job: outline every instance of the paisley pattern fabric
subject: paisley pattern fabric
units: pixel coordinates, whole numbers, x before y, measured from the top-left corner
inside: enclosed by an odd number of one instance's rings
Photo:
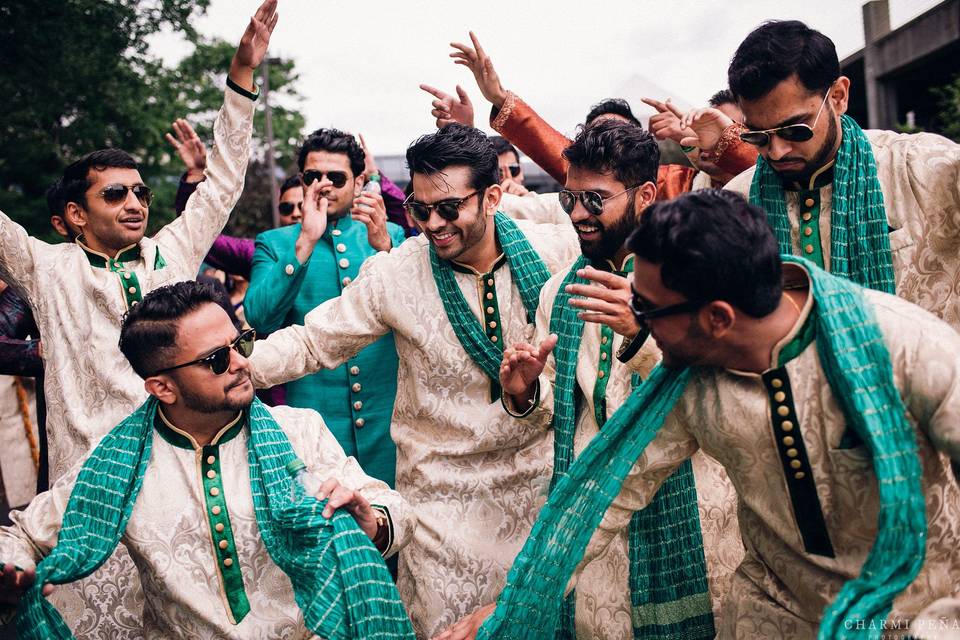
[[[683,459],[700,450],[717,460],[726,470],[739,498],[739,524],[746,555],[735,574],[724,605],[720,638],[762,637],[815,638],[821,615],[846,581],[858,575],[876,537],[879,496],[870,454],[865,447],[840,448],[847,425],[820,367],[815,341],[785,365],[790,379],[799,425],[836,558],[806,553],[793,509],[773,431],[769,396],[759,375],[727,370],[702,370],[692,378],[687,391],[627,480],[588,549],[587,558],[597,555],[628,521],[632,510],[643,506],[660,481]],[[960,335],[923,310],[896,297],[869,290],[864,295],[873,306],[893,364],[895,381],[916,434],[923,472],[922,483],[926,502],[928,529],[925,565],[913,583],[895,600],[890,620],[911,618],[935,599],[960,595],[960,584],[952,578],[960,571],[960,492],[946,456],[960,457]],[[780,349],[798,333],[813,304],[809,298],[793,331],[773,350],[771,368],[775,368]],[[785,272],[796,278],[797,267],[785,266]]]
[[[285,328],[259,344],[250,360],[257,387],[286,382],[322,368],[334,368],[385,332],[393,330],[399,360],[398,383],[391,433],[397,448],[397,489],[416,512],[419,522],[413,541],[400,553],[398,584],[418,637],[430,637],[480,606],[494,602],[503,587],[506,574],[526,538],[545,499],[552,467],[552,434],[543,427],[507,415],[499,401],[491,402],[491,380],[466,354],[449,323],[432,276],[427,239],[422,236],[411,238],[389,253],[372,256],[340,297],[326,302],[307,314],[304,325]],[[552,274],[570,264],[580,250],[572,225],[536,225],[520,219],[517,223]],[[506,265],[493,272],[504,344],[532,340],[534,329]],[[478,275],[455,272],[456,281],[477,320],[482,316]]]
[[[866,130],[866,134],[873,152],[887,216],[897,294],[933,313],[960,332],[960,145],[938,135],[924,133],[911,135],[879,130]],[[819,229],[825,266],[830,271],[831,207],[833,184],[828,184],[820,189]],[[794,254],[800,255],[800,207],[797,192],[786,190],[786,199]],[[730,181],[725,187],[748,197],[755,170],[751,168]]]
[[[232,624],[218,571],[204,499],[204,483],[200,462],[201,452],[172,445],[156,432],[152,436],[152,457],[121,545],[129,549],[147,599],[143,617],[124,619],[124,627],[131,636],[149,638],[280,638],[289,639],[309,637],[289,579],[271,559],[261,539],[254,510],[248,466],[248,432],[245,428],[238,436],[218,446],[223,492],[250,610],[239,624]],[[369,501],[388,508],[394,531],[393,553],[410,538],[417,521],[405,502],[383,482],[367,476],[352,457],[347,457],[318,414],[311,410],[280,407],[268,409],[289,438],[298,456],[321,478],[337,478],[343,485],[360,491]],[[14,527],[0,529],[0,558],[29,567],[54,546],[78,466],[22,512],[13,512]],[[114,628],[104,624],[98,627],[73,628],[76,637],[116,637]]]
[[[702,452],[693,456],[693,469],[699,497],[699,508],[708,580],[716,623],[720,625],[720,605],[728,590],[731,579],[743,556],[736,514],[737,504],[735,491],[720,464]],[[627,527],[623,527],[598,557],[585,566],[577,584],[575,621],[577,637],[616,640],[632,638]],[[578,455],[599,431],[592,392],[600,367],[601,333],[599,324],[587,322],[584,327],[577,359],[576,377],[580,391],[573,452]],[[627,364],[613,358],[606,390],[606,413],[608,419],[631,393],[631,373],[638,373],[644,380],[660,359],[660,352],[651,338]],[[537,317],[535,344],[547,337],[555,298],[566,274],[565,270],[554,276],[544,285]],[[540,380],[540,402],[528,418],[548,425],[552,417],[553,398],[552,381],[555,374],[555,359],[551,354]],[[612,352],[617,353],[625,339],[615,333]]]
[[[0,211],[0,277],[19,290],[31,306],[43,341],[50,476],[51,484],[85,456],[98,439],[140,405],[147,396],[142,383],[118,349],[120,323],[127,306],[116,272],[92,267],[84,250],[77,243],[49,245],[28,235],[21,226]],[[140,259],[123,265],[135,274],[143,293],[174,282],[194,279],[205,254],[228,220],[229,214],[241,193],[248,159],[254,102],[227,88],[223,106],[214,125],[214,146],[209,153],[205,180],[189,200],[184,214],[139,244]],[[125,550],[120,548],[113,558],[92,576],[57,590],[52,598],[78,635],[106,627],[116,629],[116,639],[132,638],[143,604],[143,597]]]

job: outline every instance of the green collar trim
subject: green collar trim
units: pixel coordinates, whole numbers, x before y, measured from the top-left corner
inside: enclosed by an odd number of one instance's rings
[[[169,444],[176,447],[194,451],[204,449],[189,433],[178,428],[169,421],[164,414],[162,408],[158,408],[154,422],[155,428],[160,436]],[[245,412],[241,412],[229,423],[222,428],[207,446],[219,446],[233,439],[241,432],[247,421]]]
[[[788,362],[800,355],[816,338],[816,330],[812,312],[808,314],[803,324],[791,341],[782,347],[777,359],[777,366],[782,367]]]
[[[784,189],[792,191],[801,191],[806,190],[808,191],[817,190],[832,183],[834,178],[834,168],[836,159],[835,157],[821,167],[810,176],[805,185],[795,181],[784,181]]]
[[[590,261],[591,266],[597,269],[625,277],[628,274],[633,270],[634,260],[634,255],[630,253],[624,260],[622,264],[618,266],[613,260],[609,259]]]
[[[481,277],[485,275],[491,274],[499,269],[507,263],[507,258],[505,253],[501,253],[488,270],[487,272],[482,273],[471,267],[461,263],[451,260],[448,261],[450,266],[453,271]]]
[[[116,255],[112,257],[108,255],[94,250],[85,244],[82,234],[74,240],[78,246],[84,251],[89,262],[93,266],[99,268],[108,268],[114,263],[130,262],[139,260],[141,256],[141,252],[139,244],[133,244],[118,251]]]

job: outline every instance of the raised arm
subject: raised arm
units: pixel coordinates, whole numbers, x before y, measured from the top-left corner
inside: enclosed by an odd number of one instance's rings
[[[393,253],[379,253],[365,260],[358,276],[338,297],[328,300],[306,315],[304,324],[287,327],[258,342],[250,360],[253,383],[260,389],[297,379],[321,369],[334,369],[391,329],[385,318],[384,306],[387,302],[383,278],[397,268]]]
[[[276,0],[266,0],[251,19],[233,58],[227,81],[224,103],[214,125],[214,146],[209,156],[205,173],[206,177],[187,202],[183,215],[162,229],[155,238],[161,247],[161,251],[177,256],[181,263],[196,269],[222,229],[242,191],[252,132],[255,94],[254,71],[265,56],[271,33],[277,22]]]

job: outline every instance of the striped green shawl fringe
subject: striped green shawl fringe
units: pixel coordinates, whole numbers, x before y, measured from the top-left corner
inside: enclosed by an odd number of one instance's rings
[[[715,631],[708,587],[695,484],[690,460],[667,479],[648,506],[633,515],[629,528],[630,585],[634,638],[714,638]],[[550,330],[560,338],[554,351],[556,366],[553,427],[555,460],[552,487],[567,474],[573,459],[574,434],[576,426],[576,368],[584,322],[569,302],[571,295],[565,291],[569,284],[590,284],[586,279],[577,276],[577,271],[589,264],[582,255],[573,265],[562,282],[552,308]],[[570,639],[575,638],[575,591],[565,599],[556,638]],[[633,376],[634,387],[639,383],[639,376]]]
[[[430,255],[432,271],[444,309],[458,339],[470,358],[495,382],[499,380],[499,370],[502,359],[503,345],[497,345],[488,338],[481,324],[472,312],[457,283],[449,263],[439,258],[431,244]],[[550,271],[514,221],[501,212],[496,212],[494,220],[497,238],[508,262],[512,279],[519,292],[530,322],[534,320],[539,300],[540,289],[550,276]]]
[[[870,143],[862,129],[849,116],[843,115],[841,119],[842,137],[835,161],[830,226],[830,271],[835,275],[846,277],[863,286],[889,293],[895,293],[895,282],[887,219],[876,164]],[[781,253],[792,254],[791,225],[787,212],[785,196],[781,178],[761,156],[757,161],[757,166],[750,189],[750,202],[764,209],[777,238]]]
[[[291,579],[297,604],[303,613],[306,627],[327,640],[371,638],[414,638],[413,630],[388,571],[378,551],[348,513],[338,510],[329,521],[320,515],[326,502],[308,496],[292,502],[293,484],[284,466],[297,457],[286,435],[258,399],[250,407],[249,469],[254,508],[261,536],[271,558]],[[44,583],[65,584],[88,576],[104,563],[120,541],[139,493],[150,458],[153,425],[158,402],[152,397],[102,439],[81,469],[66,509],[57,546],[37,565],[37,581],[20,602],[17,619],[18,633],[25,640],[74,638],[57,610],[40,594]]]
[[[875,319],[857,284],[830,275],[801,258],[784,256],[785,261],[803,264],[812,276],[818,355],[831,388],[845,416],[870,449],[880,492],[879,534],[858,577],[847,582],[824,614],[819,631],[819,639],[864,637],[856,622],[865,621],[869,637],[878,639],[894,598],[916,578],[925,557],[926,513],[920,482],[921,472],[914,433],[894,382],[892,364]],[[646,382],[638,387],[570,467],[569,472],[557,483],[509,574],[495,612],[481,628],[478,638],[516,639],[549,638],[555,634],[565,587],[608,507],[620,491],[624,480],[681,396],[692,372],[657,367]]]

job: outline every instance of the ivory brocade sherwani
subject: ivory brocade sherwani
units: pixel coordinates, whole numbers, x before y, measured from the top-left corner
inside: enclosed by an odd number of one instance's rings
[[[313,637],[304,626],[303,615],[296,604],[290,580],[271,559],[262,541],[254,511],[248,463],[249,429],[244,418],[224,427],[209,445],[201,447],[186,433],[159,421],[152,435],[151,459],[121,542],[134,560],[147,599],[143,619],[130,621],[135,636],[150,639],[288,639]],[[403,499],[384,483],[365,474],[353,457],[348,457],[316,411],[276,406],[268,409],[308,468],[322,479],[334,478],[388,511],[393,543],[386,553],[391,554],[410,540],[417,519]],[[14,525],[0,530],[0,559],[29,568],[55,546],[77,468],[59,480],[49,492],[40,495],[25,511],[12,513]],[[249,604],[249,610],[238,623],[233,613],[243,597]],[[115,638],[116,629],[100,629],[93,637]]]
[[[567,225],[571,224],[569,215],[564,212],[559,203],[558,193],[537,193],[531,192],[523,196],[517,196],[512,194],[504,193],[501,200],[499,209],[513,219],[518,220],[528,220],[535,223],[545,223]]]
[[[546,429],[506,414],[490,380],[465,352],[449,321],[432,274],[427,238],[417,235],[391,251],[370,257],[340,297],[327,301],[306,316],[304,325],[285,328],[258,345],[250,361],[256,386],[271,386],[323,368],[334,368],[385,332],[393,330],[399,361],[397,392],[391,431],[397,450],[396,487],[415,511],[420,522],[413,540],[400,554],[398,586],[419,638],[431,636],[483,605],[494,602],[503,587],[506,575],[544,503],[552,466],[552,434]],[[504,258],[484,275],[457,267],[453,275],[478,323],[495,323],[501,345],[531,340],[534,330]],[[516,222],[552,273],[568,264],[580,251],[572,226]]]
[[[890,131],[866,130],[866,134],[873,152],[887,216],[897,294],[933,313],[960,332],[960,145],[933,134],[899,134]],[[822,254],[823,267],[830,271],[831,201],[833,191],[832,164],[816,174],[804,185],[784,185],[794,253],[810,259]],[[755,168],[750,168],[730,181],[725,187],[748,197]]]
[[[815,339],[785,363],[779,361],[781,351],[801,333],[814,301],[810,297],[792,331],[773,350],[770,369],[762,375],[713,368],[696,370],[682,397],[628,477],[588,547],[584,560],[594,557],[626,525],[632,512],[645,506],[661,482],[684,460],[700,450],[722,463],[739,497],[738,520],[747,555],[735,574],[724,607],[720,638],[814,639],[822,613],[846,581],[858,575],[877,535],[879,494],[870,451],[850,432],[821,366]],[[888,622],[904,630],[910,619],[936,599],[960,595],[960,491],[946,456],[960,457],[960,334],[919,307],[886,293],[865,291],[866,302],[873,308],[892,362],[895,382],[917,436],[928,525],[925,563],[916,580],[896,599]],[[784,265],[788,281],[809,283],[806,272],[796,266]],[[825,553],[823,539],[834,555]]]
[[[578,406],[574,439],[574,452],[577,456],[600,431],[595,394],[605,399],[604,420],[609,419],[631,393],[631,375],[636,372],[644,380],[660,360],[660,353],[650,337],[634,357],[624,364],[617,356],[625,341],[624,337],[597,323],[585,322],[579,349],[576,370]],[[604,640],[627,640],[633,638],[632,609],[629,582],[628,527],[624,526],[603,553],[584,568],[577,585],[575,618],[577,638]],[[728,589],[734,572],[743,558],[743,549],[737,524],[735,491],[720,464],[703,453],[697,453],[692,461],[697,488],[708,580],[715,615]],[[534,345],[548,337],[554,302],[567,271],[565,268],[549,280],[542,289],[536,324],[537,330]],[[555,361],[552,353],[540,378],[540,397],[536,408],[529,412],[527,420],[548,424],[553,417]],[[602,389],[597,388],[598,379],[607,381]]]
[[[184,214],[155,234],[111,257],[91,251],[79,242],[50,245],[28,235],[24,228],[0,211],[0,277],[19,290],[30,305],[43,340],[44,388],[46,396],[49,473],[51,484],[86,455],[99,438],[139,406],[147,396],[142,381],[118,349],[121,320],[129,305],[150,291],[164,285],[195,278],[202,259],[221,230],[241,192],[249,153],[254,101],[229,88],[213,128],[215,143],[209,154],[205,180],[188,201]],[[115,638],[126,638],[131,619],[137,619],[142,597],[135,575],[129,578],[131,565],[123,550],[91,577],[57,590],[55,598],[72,628],[89,633],[109,627]]]

